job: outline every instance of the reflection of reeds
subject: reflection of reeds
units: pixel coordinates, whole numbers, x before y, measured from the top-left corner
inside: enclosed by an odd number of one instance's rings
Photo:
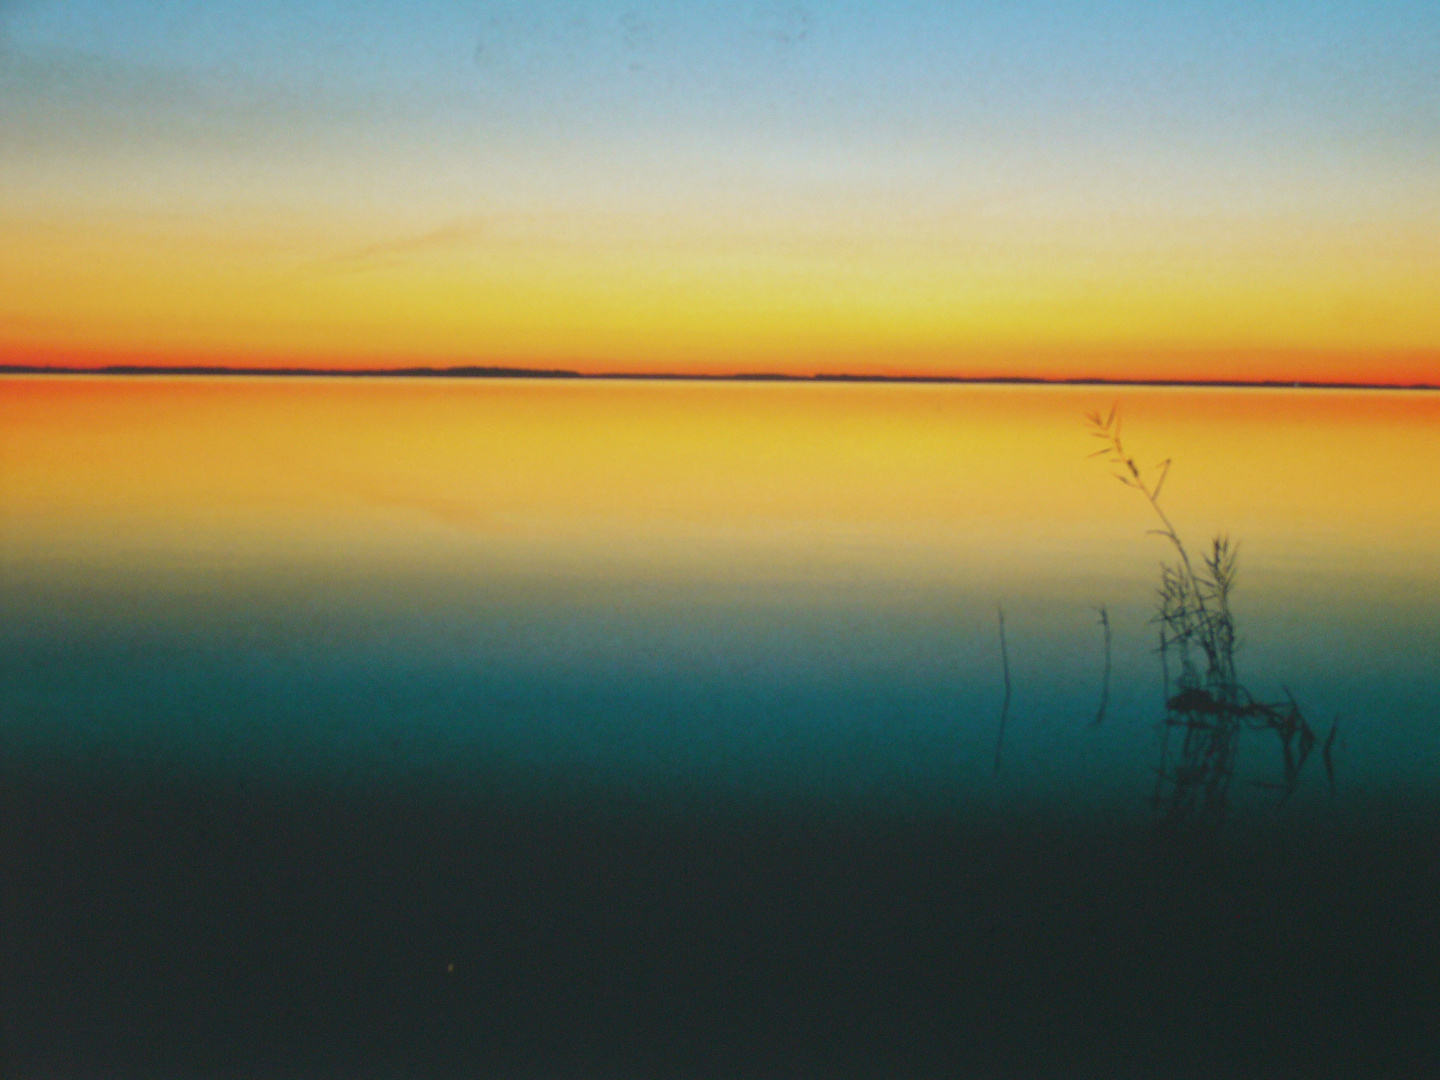
[[[1257,702],[1239,682],[1235,666],[1236,632],[1229,601],[1236,577],[1237,549],[1224,534],[1216,535],[1197,573],[1188,551],[1158,500],[1171,464],[1167,458],[1152,480],[1124,448],[1118,411],[1113,407],[1108,416],[1087,414],[1093,435],[1106,444],[1092,456],[1107,456],[1121,482],[1141,492],[1164,527],[1150,531],[1170,541],[1179,562],[1162,564],[1157,616],[1166,708],[1154,804],[1169,823],[1191,820],[1218,821],[1224,814],[1234,773],[1242,727],[1274,732],[1282,744],[1284,782],[1263,784],[1280,792],[1281,805],[1290,798],[1317,739],[1288,690],[1284,705]],[[1333,790],[1333,727],[1322,750],[1327,772]],[[1174,748],[1172,734],[1179,734],[1179,748]]]
[[[1008,660],[1008,651],[1005,632],[1005,621],[1003,606],[997,606],[999,637],[1004,685],[1004,694],[998,727],[994,764],[994,773],[998,775],[1001,765],[1004,738],[1011,696],[1011,683]]]
[[[1112,666],[1111,659],[1112,636],[1107,606],[1098,607],[1099,623],[1103,630],[1104,658],[1101,693],[1096,715],[1093,724],[1098,726],[1103,720],[1109,703],[1111,670]]]

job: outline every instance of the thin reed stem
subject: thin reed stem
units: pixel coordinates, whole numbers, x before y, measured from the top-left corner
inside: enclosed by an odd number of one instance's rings
[[[998,627],[1004,685],[1004,693],[998,727],[994,763],[994,774],[998,775],[1001,767],[1004,738],[1012,692],[1005,627],[1005,618],[1002,605],[997,604]]]
[[[1098,609],[1099,623],[1103,630],[1104,652],[1104,666],[1100,699],[1096,715],[1092,725],[1099,725],[1105,717],[1110,695],[1112,636],[1107,607],[1103,605]]]

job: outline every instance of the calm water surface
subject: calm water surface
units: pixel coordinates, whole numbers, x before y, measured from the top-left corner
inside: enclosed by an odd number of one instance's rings
[[[1440,398],[1400,393],[540,382],[10,379],[3,395],[3,689],[11,711],[7,753],[108,770],[161,760],[188,771],[379,774],[481,768],[513,784],[628,786],[695,797],[785,792],[842,800],[970,797],[1141,805],[1162,695],[1151,607],[1159,560],[1170,556],[1144,501],[1091,459],[1083,414],[1120,403],[1128,445],[1144,465],[1173,460],[1162,500],[1196,554],[1218,530],[1240,541],[1241,676],[1259,698],[1293,693],[1319,727],[1340,717],[1344,791],[1427,788],[1440,778],[1440,473]],[[1014,692],[1002,776],[989,775],[1003,688],[996,607],[1005,605]],[[1093,729],[1103,672],[1102,603],[1114,621],[1112,703]],[[1255,745],[1257,778],[1274,755]]]
[[[1431,879],[1417,880],[1440,771],[1440,396],[1389,392],[422,380],[55,378],[0,381],[0,748],[6,780],[9,984],[0,1029],[18,1075],[319,1075],[382,1059],[394,1075],[697,1075],[852,1075],[978,1067],[1056,1075],[1021,1029],[1047,1023],[1112,1071],[1302,1062],[1358,995],[1370,1003],[1339,1052],[1371,1060],[1366,1023],[1404,1051],[1434,1034]],[[1119,404],[1127,446],[1146,467],[1172,461],[1161,502],[1195,553],[1222,530],[1240,543],[1241,681],[1262,700],[1294,696],[1320,731],[1338,723],[1334,791],[1316,764],[1288,808],[1272,808],[1279,750],[1256,733],[1242,746],[1238,820],[1298,831],[1323,853],[1274,866],[1260,854],[1177,868],[1114,839],[1147,826],[1163,694],[1151,614],[1164,545],[1147,504],[1094,459],[1083,415]],[[1004,683],[996,611],[1004,607],[1012,694],[1001,767],[993,769]],[[1315,840],[1362,820],[1396,822],[1378,856],[1375,839]],[[1095,726],[1104,666],[1100,605],[1114,626],[1110,703]],[[1314,1027],[1286,1028],[1271,993],[1282,981]],[[1178,980],[1190,988],[1168,1007],[1151,1000]],[[1237,904],[1263,918],[1226,922]],[[1245,966],[1270,947],[1263,977]]]

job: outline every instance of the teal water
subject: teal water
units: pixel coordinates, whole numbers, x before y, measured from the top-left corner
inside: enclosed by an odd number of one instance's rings
[[[850,597],[811,592],[557,579],[515,590],[489,583],[407,580],[367,603],[365,583],[292,581],[279,596],[271,583],[213,574],[203,579],[12,582],[6,590],[0,639],[7,710],[6,752],[12,759],[102,770],[163,763],[203,775],[256,772],[353,780],[432,774],[532,788],[617,786],[686,799],[786,796],[875,805],[976,799],[1141,809],[1164,700],[1149,608],[1143,600],[1109,604],[1114,633],[1110,700],[1102,724],[1093,724],[1102,690],[1103,638],[1091,607],[1021,596],[1007,604],[1006,627],[1013,691],[1000,774],[992,766],[1003,692],[995,600],[976,591],[860,590]],[[1440,732],[1432,706],[1440,682],[1435,603],[1425,594],[1375,604],[1359,583],[1328,612],[1249,613],[1241,662],[1277,700],[1288,688],[1320,727],[1339,718],[1337,794],[1424,793],[1440,781]],[[1277,749],[1256,736],[1245,763],[1256,778],[1278,765]],[[1305,793],[1325,792],[1317,771]]]
[[[179,422],[163,403],[173,384],[36,381],[49,396],[14,399],[6,466],[12,496],[0,575],[0,672],[10,759],[105,770],[159,762],[200,773],[329,777],[346,782],[433,774],[530,790],[623,789],[686,800],[790,797],[867,806],[975,803],[1142,813],[1163,702],[1152,597],[1165,544],[1144,531],[1156,523],[1092,461],[1080,419],[1094,392],[943,387],[755,387],[631,385],[556,389],[553,403],[518,384],[339,388],[322,384],[200,385]],[[1242,547],[1238,599],[1242,679],[1263,700],[1294,694],[1318,731],[1338,722],[1336,798],[1427,794],[1440,780],[1440,545],[1434,534],[1440,491],[1430,471],[1412,464],[1407,481],[1377,493],[1379,470],[1440,444],[1440,416],[1425,396],[1259,392],[1178,391],[1125,402],[1138,426],[1146,408],[1159,415],[1143,437],[1178,461],[1169,497],[1198,550],[1212,530],[1230,529]],[[1241,435],[1262,446],[1216,490],[1193,475],[1235,431],[1225,396],[1253,409],[1257,392],[1278,405]],[[1005,607],[1013,689],[1000,773],[992,765],[1003,692],[997,607]],[[473,525],[499,472],[514,489],[497,511],[531,515],[506,529]],[[614,486],[619,526],[564,480],[587,469]],[[1105,657],[1095,609],[1104,604],[1114,625],[1110,703],[1096,726]],[[107,415],[127,457],[108,463],[81,416]],[[1241,760],[1245,780],[1265,780],[1280,759],[1257,735]],[[914,481],[913,443],[940,463],[926,485]],[[475,444],[508,460],[456,463],[453,447]],[[1363,468],[1341,470],[1333,445],[1357,447]],[[1288,460],[1256,461],[1276,441],[1289,444]],[[759,449],[748,457],[726,446],[739,432]],[[306,498],[329,513],[318,523],[295,506]],[[80,460],[95,474],[66,494]],[[693,463],[729,453],[728,472]],[[352,439],[356,449],[336,454],[330,436]],[[868,494],[851,494],[859,460]],[[742,494],[711,494],[719,476]],[[653,446],[633,434],[661,424]],[[671,473],[650,457],[679,458]]]
[[[1187,538],[1227,527],[1241,542],[1240,677],[1258,698],[1296,697],[1319,732],[1338,724],[1333,789],[1313,758],[1296,797],[1277,809],[1278,746],[1247,732],[1228,833],[1175,847],[1157,841],[1150,803],[1164,698],[1152,616],[1161,543],[1138,502],[1084,455],[1091,392],[947,387],[579,386],[18,380],[6,383],[0,554],[0,913],[5,929],[0,1062],[16,1075],[841,1076],[1299,1075],[1325,1062],[1403,1072],[1436,1051],[1436,792],[1440,790],[1440,490],[1420,460],[1440,460],[1440,411],[1423,395],[1179,391],[1121,393],[1136,445],[1175,457],[1166,503]],[[1012,693],[998,771],[994,759],[1004,688],[997,613],[1003,605]],[[1109,703],[1096,725],[1105,662],[1098,605],[1114,629]]]

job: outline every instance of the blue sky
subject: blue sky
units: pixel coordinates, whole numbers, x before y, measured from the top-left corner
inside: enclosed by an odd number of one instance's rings
[[[1074,275],[1139,259],[1179,273],[1218,242],[1234,250],[1235,270],[1206,266],[1206,281],[1245,275],[1244,249],[1276,261],[1272,282],[1303,262],[1328,265],[1323,282],[1296,279],[1291,298],[1228,295],[1214,304],[1237,313],[1226,340],[1237,346],[1309,345],[1284,327],[1323,324],[1334,300],[1405,328],[1375,337],[1375,347],[1435,348],[1440,326],[1425,320],[1440,246],[1433,182],[1440,173],[1440,6],[1416,3],[610,3],[287,3],[13,1],[0,5],[0,139],[6,212],[13,221],[189,221],[191,246],[225,245],[233,232],[290,238],[302,224],[326,222],[327,236],[306,241],[317,260],[467,232],[477,220],[544,221],[545,238],[662,234],[671,247],[757,233],[760,247],[816,243],[852,293],[866,274],[894,284],[893,322],[930,287],[896,279],[900,250],[867,264],[875,247],[944,237],[953,247],[930,278],[999,259],[1007,270],[980,273],[984,290],[1032,291],[1004,325],[1030,318],[1056,341],[1070,318],[1043,298],[1065,292],[1064,311],[1085,309]],[[1192,329],[1141,326],[1119,308],[1110,317],[1116,342],[1190,341]],[[976,335],[937,323],[926,350],[963,349]],[[800,278],[797,295],[828,289],[812,269],[770,270]],[[997,323],[979,336],[1024,344]],[[1114,287],[1138,295],[1133,266]],[[493,341],[475,327],[474,349],[501,348]]]

